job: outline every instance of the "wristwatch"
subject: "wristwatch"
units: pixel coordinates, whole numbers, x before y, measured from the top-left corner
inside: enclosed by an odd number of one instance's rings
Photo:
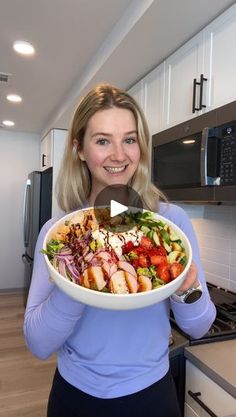
[[[202,288],[201,283],[198,287],[194,288],[190,288],[184,292],[183,293],[179,292],[172,294],[171,298],[175,301],[188,304],[193,303],[199,299],[201,297],[202,293]]]

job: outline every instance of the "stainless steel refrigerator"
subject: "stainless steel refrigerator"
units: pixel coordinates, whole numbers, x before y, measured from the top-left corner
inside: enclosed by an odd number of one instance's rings
[[[24,200],[23,216],[24,220],[24,251],[22,258],[25,266],[24,277],[24,300],[26,305],[31,279],[33,266],[35,246],[39,232],[45,222],[51,217],[52,209],[52,168],[49,168],[43,172],[37,171],[32,172],[29,174],[26,182]]]

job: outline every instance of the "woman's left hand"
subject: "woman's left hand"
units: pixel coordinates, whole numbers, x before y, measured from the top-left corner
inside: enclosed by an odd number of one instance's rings
[[[190,288],[197,288],[200,284],[199,280],[198,279],[198,273],[197,268],[194,262],[192,262],[190,266],[190,268],[184,281],[180,287],[178,288],[177,293],[180,292],[184,292],[188,290]]]

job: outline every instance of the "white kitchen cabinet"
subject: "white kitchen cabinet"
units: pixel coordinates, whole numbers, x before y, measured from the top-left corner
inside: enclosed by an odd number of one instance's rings
[[[186,362],[186,377],[185,400],[185,417],[209,417],[209,413],[203,408],[205,407],[200,404],[193,398],[189,392],[193,393],[193,396],[198,399],[215,414],[220,417],[225,417],[236,413],[236,399],[234,398],[198,368],[194,365],[188,360]]]
[[[165,75],[165,63],[163,63],[157,67],[149,73],[141,80],[129,89],[128,93],[134,97],[143,110],[147,120],[151,136],[152,135],[162,130],[163,126],[164,97]]]
[[[57,203],[55,193],[55,187],[57,178],[59,171],[62,158],[64,151],[67,135],[67,130],[57,129],[52,129],[41,141],[41,152],[40,158],[41,170],[44,170],[50,167],[54,168],[53,169],[53,173],[52,180],[53,178],[52,191],[52,216],[57,216],[60,212]]]
[[[41,140],[40,149],[40,170],[42,171],[52,166],[53,142],[53,132],[52,130]]]
[[[236,100],[236,55],[235,50],[236,28],[236,4],[235,4],[226,11],[205,28],[205,58],[204,56],[205,66],[204,73],[208,80],[206,84],[207,92],[207,111],[221,106],[230,102]]]
[[[150,130],[152,134],[178,124],[230,102],[236,100],[236,56],[235,52],[236,26],[236,3],[227,10],[171,55],[165,61],[132,87],[129,91],[140,104],[144,111],[148,121]],[[196,97],[193,101],[194,79],[196,79]],[[202,91],[202,108],[200,104],[200,91]],[[193,104],[196,109],[193,113]],[[200,85],[202,75],[202,88]]]
[[[143,79],[143,88],[144,112],[148,123],[150,134],[152,135],[162,130],[163,126],[164,99],[165,73],[165,63],[163,63],[157,67],[146,76]]]
[[[140,81],[133,85],[127,92],[135,99],[142,109],[144,112],[144,95],[143,80],[140,80]]]
[[[40,167],[41,171],[42,171],[50,167],[55,166],[56,165],[60,154],[63,153],[67,131],[66,130],[58,129],[51,129],[46,136],[41,139],[40,152]]]
[[[164,124],[165,129],[180,123],[184,121],[199,115],[201,111],[192,112],[193,104],[193,81],[195,77],[198,83],[200,74],[204,72],[204,32],[202,31],[195,36],[174,53],[166,60],[165,67],[166,74],[165,93]],[[195,104],[198,108],[199,98],[199,86],[196,86],[196,95]],[[205,99],[204,94],[203,96],[203,102]]]
[[[195,411],[186,403],[185,402],[184,417],[199,417],[199,415],[195,413]]]

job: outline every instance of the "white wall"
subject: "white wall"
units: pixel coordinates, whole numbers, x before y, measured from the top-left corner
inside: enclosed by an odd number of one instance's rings
[[[24,250],[23,237],[23,217],[22,213],[25,182],[29,172],[39,169],[39,143],[40,145],[39,135],[21,132],[12,132],[0,129],[0,227],[1,233],[0,256],[0,290],[7,289],[22,288],[24,285],[24,268],[21,257]]]
[[[181,205],[186,210],[190,217],[198,239],[202,263],[206,274],[207,281],[232,291],[236,293],[236,206],[212,205],[199,206],[198,205]]]

